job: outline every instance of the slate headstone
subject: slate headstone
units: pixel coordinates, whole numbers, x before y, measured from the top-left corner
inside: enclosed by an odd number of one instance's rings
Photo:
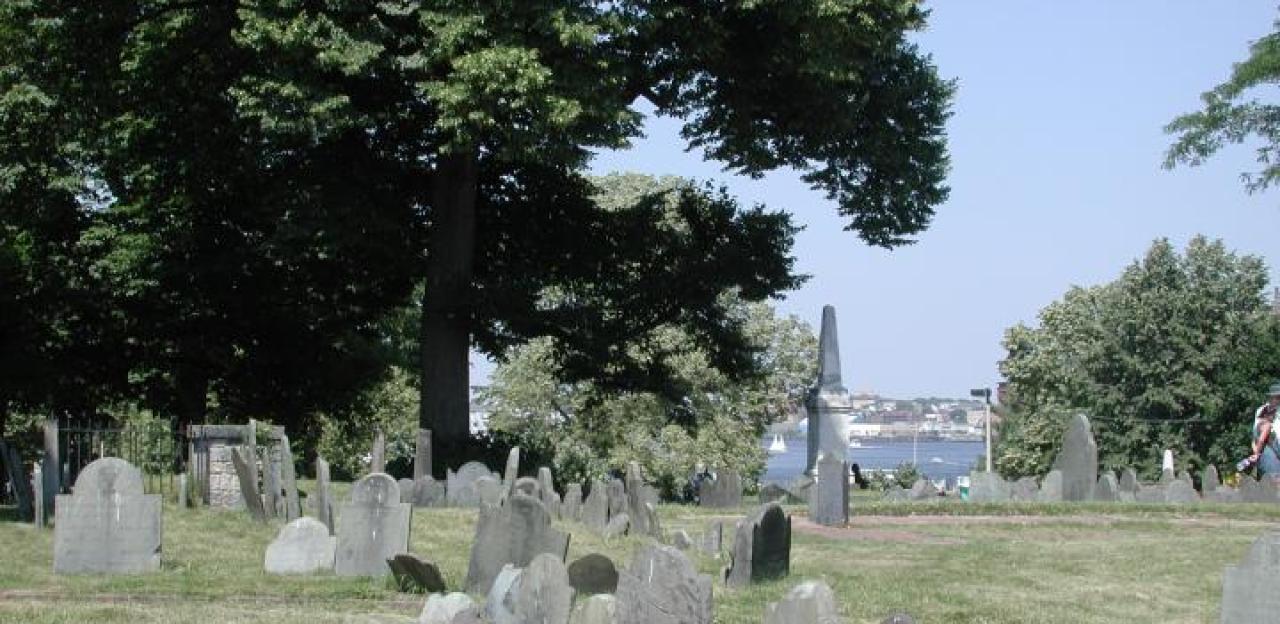
[[[1143,503],[1165,503],[1167,499],[1166,484],[1154,484],[1150,485],[1140,484],[1138,491],[1135,497],[1136,502]]]
[[[413,482],[413,493],[412,502],[415,507],[440,507],[446,503],[446,489],[444,483],[437,481],[429,475],[420,478]]]
[[[706,555],[719,558],[723,551],[723,534],[724,522],[717,520],[712,520],[707,526],[700,538],[698,543],[699,551]]]
[[[1119,485],[1119,492],[1128,492],[1136,495],[1140,485],[1136,471],[1130,467],[1124,469],[1121,473]]]
[[[278,462],[266,461],[263,473],[263,479],[264,509],[268,518],[274,518],[282,516],[284,506],[281,483],[280,466]]]
[[[712,624],[712,581],[709,576],[698,574],[690,560],[679,551],[671,547],[650,543],[637,551],[629,567],[620,571],[616,594],[616,624]]]
[[[1019,479],[1010,485],[1010,500],[1029,502],[1038,500],[1040,487],[1037,481],[1034,477],[1027,476]]]
[[[1041,483],[1037,499],[1040,502],[1063,502],[1064,479],[1063,474],[1060,470],[1054,469],[1049,472],[1044,478]]]
[[[817,524],[825,526],[844,526],[848,524],[849,514],[849,505],[848,462],[839,457],[823,455],[817,460],[817,482],[812,492],[809,508],[810,520]]]
[[[1172,504],[1187,504],[1194,503],[1199,501],[1199,495],[1189,481],[1180,479],[1176,479],[1165,486],[1165,502]]]
[[[1098,479],[1097,445],[1092,433],[1088,416],[1077,412],[1071,419],[1063,436],[1060,450],[1053,464],[1053,469],[1061,472],[1062,480],[1061,501],[1087,501],[1092,499],[1092,490]]]
[[[421,624],[454,624],[460,616],[464,616],[469,613],[473,615],[478,614],[478,609],[472,598],[463,592],[454,592],[447,594],[436,593],[429,596],[417,621]]]
[[[589,529],[598,534],[603,532],[608,522],[609,514],[609,501],[607,493],[607,486],[601,480],[596,480],[592,485],[583,506],[581,517],[581,521]]]
[[[45,499],[42,493],[34,498],[34,524],[37,529],[42,529],[46,527],[47,521],[47,516]],[[40,491],[44,488],[45,484],[43,477],[43,469],[41,463],[33,463],[31,487],[34,491]]]
[[[508,497],[514,494],[517,480],[519,476],[520,451],[519,447],[513,447],[509,452],[503,476],[503,485]]]
[[[1240,564],[1226,567],[1223,576],[1221,618],[1222,624],[1275,622],[1280,611],[1280,592],[1276,591],[1275,580],[1280,574],[1280,532],[1272,531],[1257,538]]]
[[[515,491],[519,492],[531,497],[543,500],[541,484],[537,479],[530,477],[518,477],[515,482]]]
[[[375,473],[366,476],[353,484],[350,503],[344,505],[338,520],[338,542],[335,567],[337,576],[385,576],[389,571],[385,563],[387,559],[408,550],[412,513],[412,506],[400,502],[399,486],[394,479],[384,473]]]
[[[386,445],[385,434],[380,428],[375,433],[370,455],[370,465],[369,474],[385,473],[385,459]]]
[[[763,619],[763,624],[839,624],[840,620],[838,607],[832,589],[822,581],[806,581],[792,588],[780,602],[768,604]]]
[[[574,592],[562,558],[545,553],[536,556],[522,572],[518,579],[514,594],[515,618],[510,624],[568,624]],[[505,624],[497,620],[494,624]]]
[[[616,591],[619,573],[613,561],[604,555],[597,553],[590,553],[573,561],[567,568],[570,585],[581,595],[586,595],[606,593],[610,594]]]
[[[1221,486],[1221,481],[1215,465],[1210,464],[1205,467],[1202,475],[1201,488],[1202,494],[1208,495]]]
[[[302,517],[288,523],[282,527],[275,540],[267,547],[264,560],[264,569],[268,574],[312,574],[333,569],[334,565],[337,539],[331,536],[327,526],[312,517]]]
[[[178,497],[177,504],[180,509],[184,509],[188,507],[188,501],[189,487],[188,478],[186,473],[181,473],[178,480],[177,497]]]
[[[161,496],[144,494],[142,476],[138,469],[122,459],[108,457],[93,461],[79,472],[72,495],[58,495],[55,506],[54,548],[53,565],[55,574],[100,573],[141,573],[157,571],[160,567],[162,538]]]
[[[316,517],[329,528],[330,534],[335,534],[335,522],[333,506],[329,488],[330,480],[330,472],[328,462],[318,455],[315,463],[316,475],[316,486],[314,498],[314,512]]]
[[[513,624],[515,617],[515,592],[523,569],[511,564],[505,564],[495,577],[493,582],[486,593],[485,604],[483,612],[485,621],[494,624]]]
[[[544,466],[539,468],[538,473],[538,480],[542,497],[542,501],[553,518],[557,519],[561,518],[560,501],[554,486],[554,482],[550,468]]]
[[[736,508],[742,505],[742,485],[740,475],[735,471],[728,468],[717,472],[716,479],[703,483],[700,491],[699,506],[713,508]]]
[[[44,438],[44,453],[42,457],[41,472],[42,477],[43,507],[45,518],[54,514],[55,498],[61,491],[61,469],[59,437],[59,423],[57,417],[50,416],[45,419],[43,430]]]
[[[605,594],[597,594],[583,600],[578,601],[570,617],[570,624],[616,624],[616,599],[613,595]]]
[[[694,541],[684,529],[674,531],[672,535],[671,545],[682,551],[689,551],[694,545]]]
[[[807,503],[809,500],[809,494],[815,481],[809,475],[799,475],[788,482],[786,488],[789,493],[795,500],[790,502],[796,502]]]
[[[301,505],[297,488],[296,469],[289,439],[287,435],[282,435],[280,443],[281,456],[280,461],[282,481],[285,498],[285,516],[287,520],[291,521],[301,517]]]
[[[724,570],[725,585],[736,587],[743,587],[753,582],[784,577],[789,574],[791,542],[791,520],[777,503],[771,503],[761,507],[737,526],[730,565]]]
[[[549,514],[539,500],[517,493],[500,506],[485,505],[481,507],[471,551],[465,586],[469,592],[480,592],[489,588],[502,567],[508,563],[523,568],[538,554],[549,553],[563,560],[568,551],[569,535],[555,529]]]
[[[580,521],[581,517],[582,503],[582,487],[580,483],[571,483],[566,486],[566,490],[561,507],[561,516],[564,520],[575,521]]]
[[[768,483],[761,486],[758,496],[758,500],[760,504],[764,504],[772,502],[785,503],[795,502],[790,496],[786,489],[776,483]]]
[[[413,593],[437,593],[446,591],[446,585],[438,566],[432,562],[410,553],[401,553],[387,560],[387,565],[395,580],[397,588],[402,592]]]
[[[249,458],[245,457],[246,453],[242,453],[240,448],[232,448],[231,454],[239,482],[241,492],[246,509],[255,520],[265,523],[266,515],[262,498],[258,490],[256,470],[249,465],[251,461],[256,467],[256,459],[253,454],[247,454]]]
[[[630,525],[630,516],[625,511],[611,516],[603,531],[602,536],[606,542],[627,535]]]
[[[413,478],[415,482],[419,482],[425,477],[432,477],[432,457],[431,453],[432,445],[432,430],[419,428],[417,434],[416,439],[414,469]]]
[[[412,504],[414,495],[415,485],[414,480],[406,478],[397,479],[397,484],[399,488],[402,503],[407,503]]]
[[[494,478],[492,473],[484,464],[472,461],[462,465],[456,473],[450,470],[446,472],[446,494],[448,505],[458,507],[477,507],[480,503],[480,497],[476,487],[476,482],[481,478]]]
[[[498,505],[502,503],[506,491],[501,483],[493,476],[487,476],[477,479],[473,485],[480,506],[491,505]]]
[[[606,491],[608,498],[608,509],[610,518],[628,511],[629,503],[624,482],[618,479],[611,479],[608,484]]]
[[[1013,495],[1011,484],[1003,479],[998,473],[973,470],[969,475],[970,481],[968,501],[973,502],[1003,502],[1011,500]]]
[[[1101,502],[1115,502],[1119,500],[1119,484],[1113,472],[1105,469],[1099,478],[1094,490],[1094,500]]]

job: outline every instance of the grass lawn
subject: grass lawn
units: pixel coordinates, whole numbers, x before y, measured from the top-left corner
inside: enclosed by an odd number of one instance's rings
[[[854,503],[856,515],[850,528],[833,530],[807,524],[803,507],[795,507],[791,578],[732,591],[715,582],[715,618],[721,623],[759,623],[765,606],[803,579],[820,578],[832,586],[849,623],[877,622],[894,611],[909,612],[925,623],[989,623],[1218,622],[1222,567],[1239,561],[1255,537],[1280,526],[1280,507],[1257,505],[1204,505],[1176,507],[1150,505],[1060,504],[971,505],[957,502],[884,503],[860,496]],[[52,532],[11,521],[13,511],[0,509],[0,622],[256,622],[320,624],[326,622],[411,622],[421,610],[422,596],[396,593],[386,581],[341,579],[333,576],[279,577],[264,574],[261,558],[281,524],[257,525],[242,513],[179,509],[170,502],[164,511],[163,571],[153,575],[106,577],[52,575]],[[439,563],[452,589],[464,580],[476,514],[474,510],[420,508],[414,512],[411,550]],[[603,552],[624,565],[640,541],[628,538],[607,544],[573,524],[561,526],[573,532],[569,560],[590,552]],[[684,529],[696,537],[713,518],[731,519],[743,515],[668,504],[660,510],[665,530]],[[724,562],[692,554],[701,571],[715,575]]]

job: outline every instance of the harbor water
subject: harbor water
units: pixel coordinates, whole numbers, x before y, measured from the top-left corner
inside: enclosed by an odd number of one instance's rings
[[[931,480],[944,480],[954,482],[955,477],[968,474],[984,452],[984,443],[980,441],[924,441],[900,440],[886,441],[863,439],[861,448],[847,448],[846,457],[849,462],[858,464],[861,470],[893,470],[902,462],[915,462],[921,472]],[[785,439],[787,450],[769,456],[762,482],[786,482],[799,475],[804,471],[807,458],[806,436],[793,436]],[[767,449],[773,438],[767,436],[761,443]]]

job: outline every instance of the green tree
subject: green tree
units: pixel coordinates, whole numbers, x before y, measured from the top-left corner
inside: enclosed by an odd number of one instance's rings
[[[1264,295],[1268,272],[1260,258],[1230,253],[1221,242],[1196,237],[1181,255],[1167,240],[1157,240],[1142,260],[1134,263],[1114,282],[1089,288],[1076,287],[1039,313],[1039,327],[1015,326],[1007,330],[1004,341],[1007,354],[1000,367],[1008,382],[1006,397],[1011,412],[1002,421],[995,460],[1001,472],[1009,476],[1044,473],[1052,459],[1067,417],[1078,410],[1090,415],[1103,467],[1115,469],[1131,466],[1147,477],[1158,475],[1160,451],[1171,447],[1188,469],[1212,463],[1225,470],[1247,449],[1251,413],[1268,384],[1280,374],[1280,320],[1268,309]]]
[[[1181,163],[1197,167],[1227,144],[1242,144],[1249,139],[1257,140],[1256,159],[1261,167],[1258,171],[1242,173],[1242,179],[1250,193],[1265,189],[1280,180],[1280,106],[1257,97],[1261,89],[1270,89],[1280,78],[1280,32],[1272,32],[1250,45],[1248,58],[1234,65],[1229,79],[1201,96],[1204,105],[1201,110],[1179,116],[1166,126],[1165,131],[1178,136],[1166,154],[1164,166],[1171,169]],[[1274,24],[1280,31],[1280,20]]]

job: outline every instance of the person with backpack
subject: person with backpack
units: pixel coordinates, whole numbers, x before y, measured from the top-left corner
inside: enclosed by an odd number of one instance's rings
[[[1259,477],[1265,475],[1280,476],[1280,444],[1274,429],[1276,412],[1280,405],[1280,382],[1269,387],[1268,401],[1256,410],[1252,431],[1252,453],[1249,458],[1249,463],[1258,467]]]

